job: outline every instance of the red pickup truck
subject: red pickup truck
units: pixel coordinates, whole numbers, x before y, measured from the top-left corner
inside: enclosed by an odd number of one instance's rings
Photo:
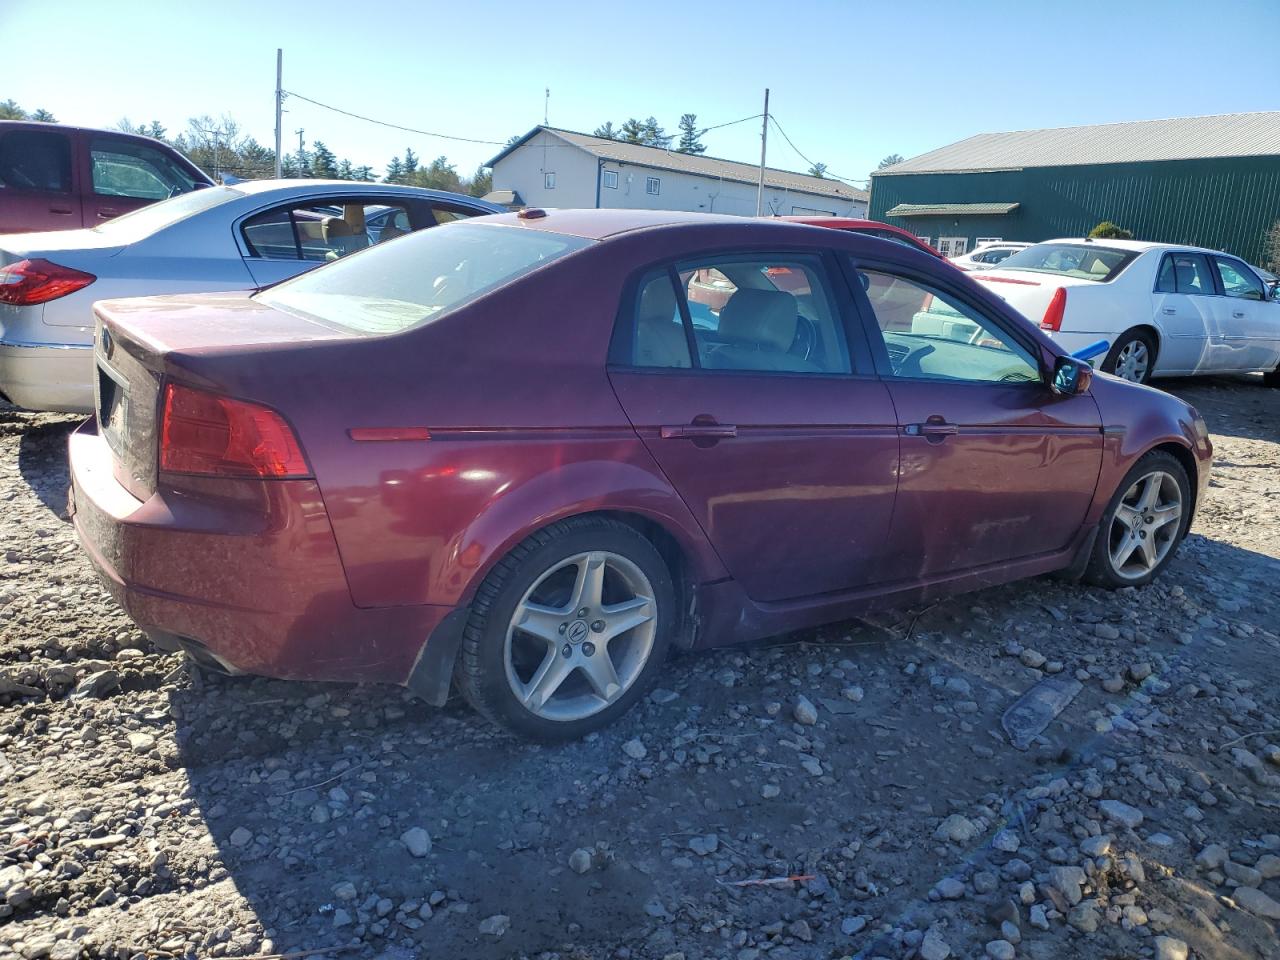
[[[0,121],[0,234],[90,227],[141,206],[214,184],[211,178],[170,146],[148,137],[51,123]]]

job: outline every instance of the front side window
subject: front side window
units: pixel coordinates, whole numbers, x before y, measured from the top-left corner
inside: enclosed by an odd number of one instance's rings
[[[72,157],[70,141],[66,134],[34,130],[15,130],[0,136],[0,187],[23,192],[69,193],[72,188]]]
[[[1163,259],[1157,279],[1156,291],[1162,293],[1172,293],[1192,295],[1211,295],[1216,291],[1204,255],[1189,253],[1167,254]]]
[[[304,260],[318,263],[332,261],[410,231],[410,213],[400,204],[370,204],[336,201],[277,207],[250,218],[241,228],[252,257],[271,260]]]
[[[892,376],[911,379],[933,379],[993,383],[1040,383],[1040,371],[1032,353],[969,305],[922,282],[875,270],[858,270],[858,274],[883,338]]]
[[[1248,268],[1242,264],[1219,257],[1214,257],[1214,263],[1221,281],[1224,294],[1229,297],[1254,300],[1265,300],[1265,294],[1261,280]]]
[[[107,137],[94,137],[89,144],[94,194],[108,196],[119,196],[142,199],[159,200],[191,192],[201,183],[169,154],[146,144]]]
[[[511,227],[458,222],[416,232],[401,242],[380,245],[363,256],[340,260],[322,269],[310,271],[255,296],[264,303],[346,330],[369,335],[394,334],[429,323],[510,282],[590,245],[593,241],[542,231],[527,231]]]
[[[820,260],[815,257],[782,255],[716,259],[679,264],[671,271],[652,275],[642,283],[634,308],[632,362],[637,366],[816,374],[850,374],[849,355],[830,283]]]
[[[1119,275],[1138,254],[1134,251],[1106,247],[1091,243],[1040,243],[1016,252],[1003,261],[1002,269],[1015,269],[1059,275],[1099,282],[1107,282]]]
[[[617,171],[605,170],[602,173],[602,186],[609,189],[618,189],[618,175]]]
[[[648,177],[646,180],[646,192],[647,194],[656,196],[660,194],[660,178],[654,177]]]

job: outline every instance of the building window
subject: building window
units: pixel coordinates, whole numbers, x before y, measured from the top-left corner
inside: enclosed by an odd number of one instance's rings
[[[555,189],[556,181],[556,174],[553,172],[544,172],[544,185],[545,189],[550,190]]]
[[[648,177],[646,180],[646,194],[657,196],[660,192],[660,178],[654,177]]]
[[[617,171],[605,170],[602,173],[602,183],[603,187],[611,189],[617,189],[618,185],[618,175]]]

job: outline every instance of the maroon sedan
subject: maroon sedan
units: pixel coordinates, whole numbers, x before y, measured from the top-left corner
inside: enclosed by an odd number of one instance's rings
[[[856,234],[757,220],[662,212],[532,210],[453,224],[381,245],[253,296],[216,294],[100,303],[96,345],[98,416],[71,437],[72,513],[82,542],[116,597],[157,642],[224,669],[289,678],[396,682],[439,704],[454,682],[481,713],[522,733],[547,738],[575,737],[623,713],[653,681],[669,648],[720,645],[848,617],[877,603],[914,601],[1062,569],[1105,587],[1144,585],[1170,561],[1207,486],[1211,448],[1202,418],[1176,397],[1094,374],[989,293],[931,255]],[[689,286],[712,270],[732,287],[717,312],[691,302]],[[803,295],[777,287],[777,276],[804,277]]]

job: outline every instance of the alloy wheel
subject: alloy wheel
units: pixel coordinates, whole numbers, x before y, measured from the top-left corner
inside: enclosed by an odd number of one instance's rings
[[[1177,541],[1183,510],[1183,495],[1177,480],[1170,474],[1163,471],[1153,471],[1137,479],[1127,490],[1116,507],[1108,535],[1108,548],[1112,568],[1119,578],[1136,581],[1146,576],[1164,560]]]
[[[539,576],[515,608],[506,632],[504,659],[507,681],[520,703],[535,716],[562,723],[590,717],[617,701],[637,681],[653,650],[657,627],[655,592],[646,574],[633,562],[620,554],[593,550],[564,559]]]
[[[1150,363],[1150,351],[1146,343],[1139,339],[1133,339],[1123,346],[1116,357],[1115,368],[1115,374],[1123,379],[1140,384],[1145,380]]]

